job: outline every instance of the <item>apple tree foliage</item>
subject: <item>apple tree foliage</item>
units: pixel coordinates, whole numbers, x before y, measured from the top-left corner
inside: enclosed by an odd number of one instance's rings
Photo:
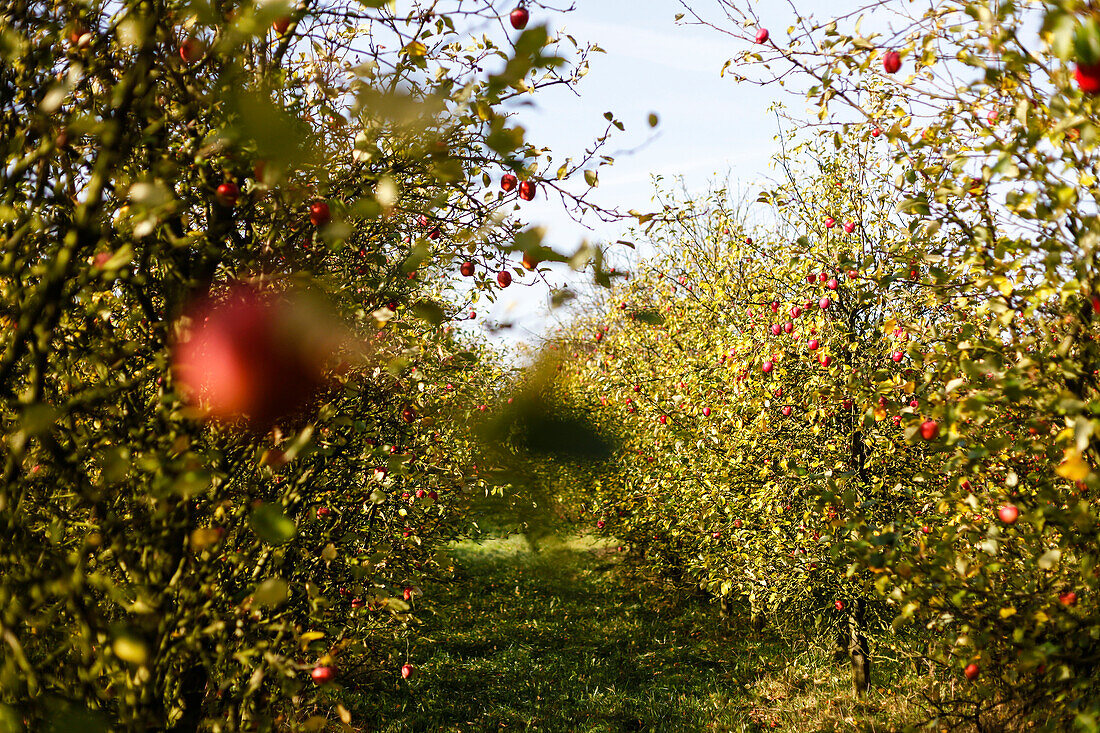
[[[701,199],[666,199],[660,222],[649,229],[645,248],[656,252],[575,331],[586,335],[568,369],[568,379],[600,413],[609,428],[625,420],[619,475],[599,477],[595,506],[597,528],[628,541],[656,569],[692,581],[724,598],[740,596],[781,628],[833,628],[856,665],[858,689],[865,688],[869,660],[865,633],[890,622],[889,610],[871,594],[871,574],[851,571],[852,556],[844,545],[847,521],[858,514],[865,526],[882,526],[925,510],[910,481],[913,463],[934,464],[940,459],[924,445],[909,445],[904,433],[928,399],[914,366],[926,328],[945,319],[924,295],[914,266],[882,278],[891,245],[911,239],[897,219],[873,149],[842,149],[803,142],[790,153],[814,159],[813,170],[797,170],[787,163],[788,181],[763,195],[762,222],[750,226],[750,210],[730,202],[725,188]],[[921,533],[916,520],[890,531]]]
[[[822,442],[816,467],[802,451],[817,438],[812,424],[754,454],[739,447],[753,433],[782,430],[773,406],[785,399],[756,386],[762,417],[723,433],[734,445],[729,458],[683,474],[697,484],[730,485],[728,466],[742,462],[759,472],[758,487],[791,482],[772,503],[798,510],[800,495],[809,495],[835,526],[831,534],[799,517],[777,531],[818,533],[846,581],[859,583],[871,603],[886,606],[892,632],[881,637],[938,668],[927,697],[932,719],[998,727],[1024,721],[1059,730],[1100,725],[1100,691],[1096,689],[1097,626],[1096,387],[1100,366],[1095,315],[1100,306],[1096,256],[1097,63],[1100,59],[1100,22],[1092,5],[1084,2],[942,3],[920,8],[904,2],[879,2],[845,18],[796,17],[785,34],[773,29],[761,43],[755,3],[727,0],[714,27],[743,41],[744,49],[723,71],[739,81],[786,86],[809,95],[820,113],[811,122],[840,149],[870,146],[887,160],[883,180],[891,230],[872,259],[826,260],[840,280],[839,315],[855,288],[884,303],[860,328],[835,322],[831,305],[818,329],[836,375],[818,383],[801,352],[791,414],[818,413],[864,445],[841,460]],[[783,378],[792,359],[760,343],[766,293],[755,299],[757,345],[724,343],[729,337],[715,326],[705,336],[746,378],[714,392],[676,390],[677,378],[658,367],[701,351],[672,325],[647,334],[623,320],[656,368],[609,372],[618,390],[660,375],[656,403],[637,400],[640,460],[694,465],[701,439],[689,433],[672,455],[661,455],[652,441],[662,435],[709,406],[713,417],[730,418],[708,402],[752,395],[765,356],[772,355],[769,379]],[[816,210],[804,224],[836,219],[833,229],[776,230],[781,256],[744,250],[739,227],[730,226],[735,256],[709,257],[709,278],[737,279],[739,289],[769,291],[799,273],[781,268],[789,253],[827,244],[850,215],[861,229],[878,226],[857,210],[881,198],[858,188],[847,212],[830,200],[796,195],[797,186],[769,202]],[[687,271],[683,286],[674,267],[692,261],[679,255],[643,276],[653,289],[621,312],[655,320],[674,319],[694,298],[725,318],[747,318],[710,293],[704,277]],[[785,555],[779,544],[747,552],[734,574],[749,574]],[[664,523],[693,519],[650,488]],[[749,502],[724,511],[720,501],[700,499],[719,516],[758,510]],[[649,482],[658,488],[677,472],[651,470]],[[691,551],[708,536],[701,521],[691,540]],[[701,8],[683,18],[712,25]],[[606,387],[620,412],[626,395]],[[719,552],[688,554],[716,563]],[[850,283],[839,276],[850,266],[858,273]],[[760,408],[751,403],[737,409],[754,416]],[[615,340],[613,327],[594,351]],[[802,270],[816,269],[811,253]],[[628,515],[639,527],[647,516]]]
[[[470,502],[495,486],[469,420],[505,382],[499,359],[449,321],[497,291],[494,279],[516,249],[539,246],[515,215],[519,192],[498,190],[501,174],[513,174],[575,207],[588,205],[566,188],[574,169],[543,183],[544,155],[512,120],[514,107],[546,85],[573,84],[583,75],[589,48],[576,47],[576,64],[565,65],[543,25],[512,33],[491,3],[462,0],[395,6],[389,2],[14,2],[0,12],[0,417],[5,429],[0,468],[0,729],[312,730],[351,715],[332,695],[398,674],[406,658],[389,653],[416,625],[420,579],[448,572],[436,548],[471,531]]]

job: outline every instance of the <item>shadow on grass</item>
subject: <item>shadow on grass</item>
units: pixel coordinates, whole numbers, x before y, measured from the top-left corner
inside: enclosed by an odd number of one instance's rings
[[[723,628],[713,607],[693,597],[653,586],[623,570],[608,569],[610,552],[580,541],[547,545],[532,553],[521,540],[455,546],[456,580],[450,583],[424,586],[428,609],[407,653],[417,672],[408,681],[385,671],[346,697],[356,725],[372,731],[674,731],[843,730],[848,711],[836,711],[836,728],[827,718],[809,723],[786,705],[787,693],[822,686],[825,694],[843,693],[844,679],[808,681],[788,669],[796,654],[768,631],[754,632],[745,617],[735,617]],[[390,651],[393,658],[404,659],[404,647]],[[813,701],[829,707],[831,700]]]

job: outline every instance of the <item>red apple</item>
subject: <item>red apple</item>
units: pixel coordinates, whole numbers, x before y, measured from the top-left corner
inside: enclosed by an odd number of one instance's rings
[[[475,267],[473,262],[467,261],[460,266],[460,271],[461,275],[465,277],[469,277],[473,276],[475,272]]]
[[[308,317],[308,310],[284,299],[261,293],[250,286],[237,283],[223,299],[206,298],[187,308],[183,337],[172,348],[172,363],[184,398],[216,420],[232,421],[242,418],[256,426],[266,428],[305,405],[325,383],[326,364],[336,345],[321,336],[330,326]]]
[[[769,31],[765,28],[760,28],[756,35],[756,42],[761,44],[766,43],[769,39]]]
[[[980,675],[980,669],[978,665],[974,663],[971,663],[966,666],[964,670],[964,674],[967,680],[973,681]]]
[[[77,25],[70,31],[69,40],[71,45],[78,48],[86,48],[90,45],[92,37],[90,32],[83,25]]]
[[[809,350],[813,351],[818,349],[819,345],[819,341],[816,339],[811,339],[808,343]]]
[[[791,406],[782,406],[781,411],[782,415],[786,417],[790,416],[792,412]]]
[[[236,184],[232,182],[225,182],[218,186],[216,190],[216,198],[219,204],[228,208],[234,207],[239,198],[240,191]]]
[[[871,135],[876,138],[882,134],[882,132],[881,128],[877,127],[875,127],[872,131]]]
[[[519,197],[526,201],[530,201],[534,199],[536,192],[536,184],[531,181],[524,181],[519,184]]]
[[[784,332],[787,334],[791,334],[793,330],[793,322],[787,322],[783,327]]]
[[[896,351],[892,353],[891,359],[896,363],[900,362],[904,357],[904,353],[900,351]]]
[[[822,297],[818,303],[819,307],[824,310],[829,308],[831,304],[831,300],[827,297]]]
[[[662,424],[667,424],[668,420],[668,416],[666,415],[663,415],[659,416],[658,421]]]
[[[779,308],[779,304],[777,301],[773,301],[770,305],[771,310],[773,313],[777,313]]]
[[[838,282],[836,278],[832,278],[827,282],[826,287],[831,290],[837,290],[838,286]]]
[[[711,413],[711,408],[706,406],[703,410],[703,414],[705,417],[709,417]]]
[[[827,217],[824,221],[825,227],[831,229],[835,224],[835,219],[832,217]]]
[[[939,424],[932,420],[927,420],[920,425],[920,433],[923,439],[927,441],[931,441],[939,434]]]
[[[500,185],[502,190],[506,192],[510,192],[516,188],[518,184],[518,180],[516,176],[510,173],[509,173],[502,176]]]
[[[316,666],[311,671],[311,677],[315,683],[319,685],[327,683],[331,681],[335,678],[335,669],[330,666]]]
[[[1075,70],[1075,78],[1080,89],[1085,93],[1091,95],[1100,93],[1100,63],[1094,64],[1082,64],[1078,63]]]
[[[522,258],[522,264],[524,268],[530,271],[534,271],[540,264],[540,260],[533,254],[525,251]]]
[[[1017,507],[1011,504],[1007,504],[1000,507],[998,514],[1001,521],[1006,524],[1014,524],[1017,520],[1019,515],[1019,511]]]
[[[407,663],[402,666],[401,671],[401,675],[403,679],[407,679],[414,673],[414,667],[411,663]]]
[[[776,336],[780,335],[782,331],[782,327],[778,324],[773,324],[770,328],[772,334]]]
[[[899,53],[895,51],[887,51],[883,57],[883,67],[886,73],[892,74],[900,70],[901,64],[901,59]]]
[[[497,273],[497,281],[500,288],[506,288],[512,283],[512,276],[510,272],[506,270],[503,270]]]
[[[819,357],[819,362],[822,366],[828,368],[831,364],[831,360],[832,362],[831,356],[827,355],[823,355]]]
[[[856,223],[850,221],[843,224],[843,228],[845,232],[850,234],[854,231],[856,227]]]
[[[837,609],[835,610],[842,611],[845,607],[845,603],[841,600],[836,600],[833,606]]]
[[[282,16],[273,21],[273,28],[278,35],[283,35],[287,33],[291,23],[291,18],[288,16]]]
[[[510,22],[514,29],[521,30],[525,28],[529,21],[529,13],[527,9],[521,6],[511,11],[509,18]]]
[[[848,269],[847,274],[848,279],[854,279],[858,276],[858,272],[855,270],[849,270]]]
[[[1077,594],[1073,591],[1069,591],[1059,595],[1059,600],[1062,605],[1069,606],[1076,604],[1077,600]]]
[[[204,48],[201,41],[193,37],[189,37],[182,42],[179,48],[179,54],[182,60],[186,63],[192,63],[196,62],[202,58],[204,52]]]
[[[329,205],[324,201],[317,200],[311,203],[309,208],[310,214],[310,221],[313,226],[318,227],[325,225],[330,221],[331,217]]]
[[[769,360],[764,362],[761,368],[762,372],[766,373],[770,373],[774,366],[772,361]]]

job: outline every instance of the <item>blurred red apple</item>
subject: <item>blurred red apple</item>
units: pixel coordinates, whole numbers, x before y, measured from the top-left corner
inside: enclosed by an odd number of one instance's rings
[[[172,362],[182,395],[191,403],[202,408],[209,418],[226,421],[245,420],[260,428],[266,428],[304,406],[324,385],[326,366],[335,350],[335,342],[319,340],[318,334],[331,333],[331,327],[307,307],[273,294],[264,293],[239,282],[222,298],[206,298],[192,305],[186,312],[182,337],[173,345]]]

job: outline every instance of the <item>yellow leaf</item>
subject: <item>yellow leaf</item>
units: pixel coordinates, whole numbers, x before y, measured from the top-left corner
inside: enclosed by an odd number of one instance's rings
[[[422,57],[426,55],[427,49],[425,45],[418,41],[413,41],[404,47],[403,52],[411,57]]]
[[[190,538],[191,549],[196,552],[200,552],[218,542],[224,532],[218,528],[199,528],[192,531]]]
[[[311,642],[325,637],[325,633],[318,631],[310,631],[302,634],[301,636],[301,640],[303,644],[307,644]]]
[[[881,407],[876,407],[874,411],[874,416],[876,421],[880,421],[884,420],[887,416],[887,412],[885,408]]]
[[[1064,478],[1073,481],[1083,481],[1089,476],[1090,470],[1089,466],[1083,459],[1080,452],[1075,448],[1065,449],[1063,461],[1056,469],[1056,473]]]
[[[1002,619],[1006,619],[1016,614],[1017,610],[1013,607],[1008,607],[1000,609],[999,614]]]

